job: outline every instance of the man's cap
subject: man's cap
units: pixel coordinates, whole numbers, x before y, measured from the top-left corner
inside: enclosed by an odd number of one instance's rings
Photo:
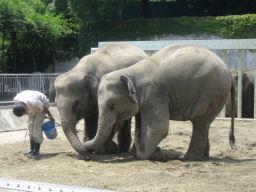
[[[23,104],[21,103],[16,104],[13,108],[13,112],[17,117],[21,117],[24,113],[25,112],[25,108]]]

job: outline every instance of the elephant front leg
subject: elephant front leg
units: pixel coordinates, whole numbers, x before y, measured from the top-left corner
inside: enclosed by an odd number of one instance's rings
[[[185,156],[184,157],[185,160],[199,161],[209,157],[209,149],[210,149],[208,136],[209,132],[209,129],[211,122],[207,121],[199,120],[193,122],[193,129],[191,141],[187,152]]]
[[[151,119],[144,117],[142,117],[141,122],[141,128],[136,130],[135,147],[134,145],[133,150],[137,158],[142,160],[146,160],[165,161],[167,160],[166,154],[162,152],[160,148],[156,146],[160,143],[162,139],[166,137],[168,133],[169,123],[169,118],[167,115],[163,114],[164,115],[160,115],[156,118],[151,118]]]

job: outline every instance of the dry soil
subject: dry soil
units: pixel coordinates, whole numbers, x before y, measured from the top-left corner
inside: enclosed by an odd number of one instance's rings
[[[19,131],[0,133],[0,177],[68,185],[128,192],[144,192],[152,191],[157,192],[194,191],[198,192],[203,191],[213,192],[220,191],[256,191],[256,121],[235,121],[235,133],[237,150],[232,150],[229,145],[228,135],[230,124],[230,120],[215,120],[211,126],[210,133],[210,157],[207,161],[194,162],[181,160],[184,154],[185,154],[189,144],[191,135],[191,122],[184,122],[170,121],[170,127],[168,137],[163,140],[160,145],[168,155],[169,159],[167,162],[143,161],[134,159],[129,153],[118,154],[100,155],[93,154],[90,159],[86,159],[82,156],[78,155],[72,148],[63,134],[61,127],[58,127],[58,137],[53,140],[44,139],[39,156],[35,157],[24,156],[23,153],[29,149],[29,144],[28,137],[24,145],[25,131]],[[78,130],[81,130],[83,125],[79,123]]]

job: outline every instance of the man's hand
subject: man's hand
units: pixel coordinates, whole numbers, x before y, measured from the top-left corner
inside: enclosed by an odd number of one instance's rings
[[[47,107],[44,106],[44,114],[45,112],[48,116],[51,122],[54,122],[55,120]]]
[[[51,116],[49,117],[50,121],[51,122],[55,122],[55,118],[54,120],[53,116]]]

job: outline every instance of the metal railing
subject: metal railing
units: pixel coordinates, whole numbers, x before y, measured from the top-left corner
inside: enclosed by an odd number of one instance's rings
[[[49,74],[39,73],[37,74],[0,74],[0,101],[11,101],[15,95],[21,91],[26,90],[36,90],[41,92],[48,96],[49,96],[49,90],[51,81],[57,77],[60,73],[53,73]]]

